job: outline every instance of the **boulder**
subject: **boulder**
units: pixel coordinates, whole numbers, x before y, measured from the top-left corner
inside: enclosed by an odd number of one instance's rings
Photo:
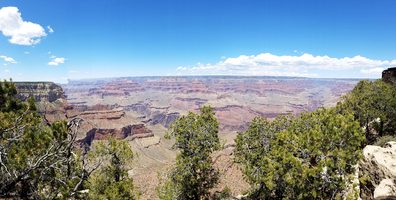
[[[396,196],[396,142],[391,142],[385,143],[384,147],[370,145],[366,146],[363,150],[363,154],[364,158],[360,164],[360,177],[364,177],[367,178],[367,183],[362,187],[361,185],[362,195],[362,199],[370,198],[383,199],[388,197],[390,198]]]
[[[383,179],[377,187],[375,188],[374,193],[374,198],[380,198],[392,196],[389,194],[396,195],[396,186],[395,179]]]

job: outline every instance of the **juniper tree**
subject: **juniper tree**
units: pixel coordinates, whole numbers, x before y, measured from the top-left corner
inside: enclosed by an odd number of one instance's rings
[[[69,127],[67,123],[63,121],[49,124],[40,116],[36,110],[35,103],[32,98],[25,102],[16,98],[17,92],[15,85],[11,82],[5,81],[0,83],[0,197],[21,198],[27,198],[27,197],[39,199],[44,198],[66,198],[75,197],[76,193],[80,186],[79,182],[84,179],[81,175],[83,172],[83,166],[79,165],[80,159],[77,154],[74,144],[76,136],[76,132],[74,128]]]
[[[211,154],[220,148],[220,141],[218,135],[218,128],[219,124],[215,116],[212,108],[208,106],[205,106],[200,109],[200,114],[190,112],[185,116],[183,116],[178,119],[171,125],[169,135],[175,137],[175,146],[179,151],[178,156],[177,154],[175,167],[167,174],[167,178],[158,189],[158,194],[161,199],[190,199],[195,200],[202,199],[206,199],[210,197],[209,190],[217,184],[219,179],[219,174],[218,170],[214,168],[212,161]]]
[[[44,116],[40,115],[36,109],[35,103],[34,99],[30,98],[26,101],[21,101],[16,97],[17,93],[16,86],[11,82],[5,81],[0,83],[0,198],[9,198],[18,199],[22,198],[43,199],[71,199],[86,198],[86,196],[79,191],[85,190],[84,184],[92,173],[102,163],[89,163],[87,159],[87,153],[84,149],[78,148],[76,141],[77,131],[82,120],[78,118],[72,119],[68,122],[64,121],[49,123]]]
[[[319,109],[311,113],[304,113],[290,120],[278,118],[272,122],[261,119],[255,119],[248,129],[237,136],[235,153],[236,161],[240,163],[246,179],[252,186],[251,198],[256,199],[338,199],[347,196],[346,191],[349,185],[352,185],[352,178],[354,174],[355,166],[361,156],[360,146],[364,138],[359,125],[354,119],[353,114],[338,114],[335,109]]]
[[[127,141],[110,138],[108,142],[102,142],[94,143],[90,156],[94,163],[98,162],[103,164],[97,171],[92,174],[88,180],[89,196],[90,199],[115,199],[113,200],[123,199],[128,200],[137,198],[137,194],[134,189],[133,179],[128,176],[128,171],[132,163],[133,157],[133,153],[130,146]]]
[[[366,143],[371,144],[379,137],[386,135],[396,135],[396,87],[384,82],[381,80],[371,81],[363,80],[358,83],[352,91],[343,97],[341,102],[337,106],[337,110],[340,112],[352,112],[356,120],[359,121],[361,127],[364,128],[366,136]]]

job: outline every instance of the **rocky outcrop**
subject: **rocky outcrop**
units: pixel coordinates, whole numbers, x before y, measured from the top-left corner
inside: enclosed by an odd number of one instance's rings
[[[17,98],[24,101],[32,96],[36,102],[36,106],[39,113],[43,115],[48,122],[52,122],[60,120],[67,120],[66,114],[65,107],[67,107],[67,101],[62,88],[58,85],[54,83],[50,82],[14,82],[17,90]]]
[[[137,104],[133,104],[125,106],[121,106],[124,110],[129,111],[133,111],[138,113],[142,115],[144,115],[139,118],[141,119],[145,119],[141,121],[144,123],[148,123],[152,125],[161,124],[165,127],[168,128],[172,122],[176,120],[176,119],[181,115],[177,112],[168,113],[168,111],[169,107],[155,107],[148,105],[150,104],[142,103],[135,103]]]
[[[205,102],[206,104],[208,100],[207,99],[197,98],[185,98],[177,97],[174,99],[179,101],[186,102],[192,102],[197,106],[199,107],[205,104]]]
[[[369,145],[364,148],[363,151],[364,158],[360,165],[360,178],[365,179],[364,187],[361,186],[361,195],[363,199],[373,199],[371,198],[385,199],[393,197],[396,197],[396,142],[387,142],[384,147]]]
[[[377,187],[375,188],[374,193],[374,198],[385,198],[396,197],[396,184],[395,179],[383,179]]]
[[[388,69],[383,71],[382,74],[382,80],[386,82],[391,84],[396,85],[396,67],[392,68],[388,68]]]
[[[90,106],[86,105],[86,102],[72,102],[74,103],[70,103],[67,109],[69,110],[73,110],[72,109],[79,112],[90,111],[99,111],[112,110],[119,107],[117,104],[112,105],[106,104],[97,104]]]
[[[112,120],[119,119],[125,115],[125,112],[120,109],[117,109],[113,110],[109,110],[97,111],[99,110],[91,111],[86,111],[79,113],[79,116],[84,118],[85,119],[103,119]]]
[[[54,83],[50,82],[15,82],[16,87],[18,92],[18,96],[21,100],[25,100],[30,97],[32,97],[37,101],[44,101],[53,102],[59,99],[65,99],[65,96],[62,88],[58,85]]]
[[[146,103],[137,103],[135,104],[128,105],[124,106],[121,106],[124,110],[129,111],[133,111],[143,115],[145,115],[147,116],[151,114],[150,105]]]
[[[134,125],[130,125],[123,127],[119,129],[111,129],[93,128],[86,133],[86,137],[80,140],[80,144],[86,144],[90,146],[92,144],[93,140],[106,140],[112,137],[118,139],[124,139],[128,137],[128,138],[132,140],[138,138],[143,138],[150,137],[154,136],[154,135],[151,130],[147,128],[144,124],[136,124]]]
[[[153,115],[152,116],[151,121],[150,119],[150,124],[154,125],[158,124],[162,124],[164,127],[168,128],[172,122],[176,120],[179,116],[180,114],[176,112],[172,113],[157,113]]]

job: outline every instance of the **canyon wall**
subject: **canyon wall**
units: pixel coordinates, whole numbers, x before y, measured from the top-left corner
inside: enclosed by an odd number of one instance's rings
[[[54,83],[50,82],[15,82],[16,87],[18,92],[18,96],[21,100],[25,100],[29,97],[33,97],[36,101],[44,101],[53,102],[60,99],[64,99],[66,98],[63,91],[62,87]]]
[[[249,77],[227,76],[209,76],[175,77],[133,77],[90,80],[75,80],[63,85],[70,105],[81,111],[104,110],[112,111],[117,108],[124,111],[126,116],[134,116],[133,119],[148,125],[155,125],[159,124],[167,128],[178,117],[190,111],[197,112],[202,105],[211,105],[214,109],[219,120],[222,132],[235,132],[245,130],[249,122],[256,116],[260,116],[272,119],[281,114],[298,114],[305,111],[312,111],[319,107],[333,105],[338,101],[339,97],[352,89],[359,80],[341,79],[319,79],[276,77]]]
[[[26,100],[27,98],[32,97],[35,99],[37,108],[40,114],[41,113],[49,122],[53,122],[59,120],[66,120],[67,118],[65,109],[67,105],[66,97],[62,87],[52,82],[14,82],[18,93],[17,97],[22,100]]]

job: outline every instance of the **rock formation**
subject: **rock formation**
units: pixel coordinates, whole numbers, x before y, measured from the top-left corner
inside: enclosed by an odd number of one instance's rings
[[[67,112],[72,116],[88,111],[110,111],[122,108],[125,113],[124,117],[114,112],[114,119],[120,117],[127,118],[131,121],[139,121],[149,126],[163,125],[166,129],[179,115],[183,115],[190,111],[197,112],[201,106],[207,104],[213,107],[219,120],[221,131],[228,133],[245,130],[248,123],[256,116],[263,116],[269,118],[273,118],[280,114],[298,114],[304,111],[310,111],[323,106],[334,105],[340,96],[351,90],[358,81],[354,80],[343,80],[269,77],[205,76],[185,77],[132,77],[71,81],[63,86],[68,98],[68,102],[75,108]],[[99,119],[92,112],[84,113],[85,117]],[[106,114],[97,112],[102,116]]]
[[[78,141],[82,144],[86,144],[90,146],[92,144],[93,140],[106,140],[110,138],[111,137],[118,139],[124,139],[128,137],[129,137],[130,141],[136,138],[143,138],[150,137],[154,136],[154,135],[150,129],[146,128],[144,124],[137,124],[133,125],[130,125],[123,127],[119,129],[111,129],[93,128],[86,133],[86,137]]]
[[[169,128],[170,124],[174,121],[179,117],[179,113],[175,112],[176,113],[157,113],[153,115],[150,121],[150,124],[154,125],[158,124],[162,124],[164,127]]]
[[[363,154],[364,158],[360,165],[360,177],[366,178],[363,188],[361,185],[361,195],[362,199],[370,199],[374,198],[383,199],[391,199],[392,197],[396,197],[396,142],[387,142],[384,147],[375,146],[371,145],[366,146],[363,150]]]
[[[21,100],[25,100],[29,97],[33,97],[37,101],[47,101],[52,103],[53,102],[59,99],[65,99],[65,96],[62,88],[58,85],[54,83],[50,82],[15,82],[16,87],[18,92],[18,96]]]
[[[121,109],[116,109],[112,110],[97,110],[80,112],[80,113],[73,115],[69,114],[71,115],[68,116],[72,118],[78,116],[83,118],[86,119],[97,119],[112,120],[119,119],[125,115],[125,112]],[[70,111],[69,113],[71,113]]]
[[[67,106],[66,97],[62,88],[58,85],[54,83],[50,82],[14,82],[17,90],[17,97],[23,101],[32,96],[35,99],[37,108],[40,114],[41,113],[49,122],[53,122],[59,120],[66,120],[66,113],[65,109]]]
[[[388,83],[390,83],[394,85],[396,85],[396,67],[392,67],[394,68],[388,68],[388,69],[383,71],[382,74],[382,80]]]

